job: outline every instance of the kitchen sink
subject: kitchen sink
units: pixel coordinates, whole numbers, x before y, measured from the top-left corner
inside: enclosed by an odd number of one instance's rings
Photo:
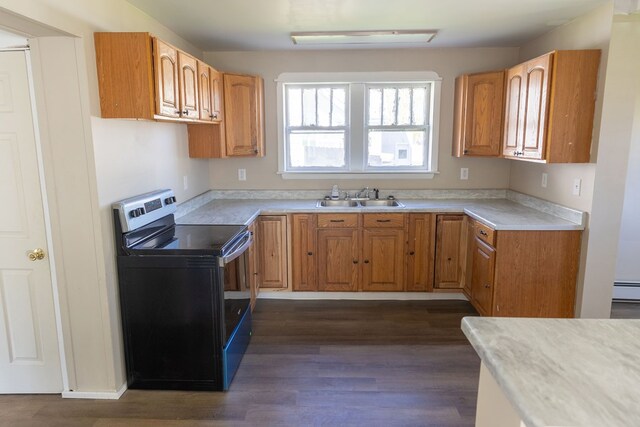
[[[385,199],[383,200],[366,200],[360,201],[360,204],[364,207],[385,207],[383,206],[392,207],[404,207],[404,205],[396,200]]]
[[[338,207],[355,208],[378,207],[404,207],[403,204],[396,200],[385,199],[383,200],[318,200],[317,207]]]
[[[318,207],[359,207],[359,205],[357,201],[349,200],[319,200],[317,204]]]

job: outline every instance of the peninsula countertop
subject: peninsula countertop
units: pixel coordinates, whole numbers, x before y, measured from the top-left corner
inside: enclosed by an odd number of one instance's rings
[[[362,208],[340,207],[333,208],[316,206],[318,200],[244,199],[215,199],[179,218],[176,221],[182,224],[235,224],[248,225],[259,215],[272,215],[296,213],[349,213],[412,212],[431,212],[464,213],[496,230],[583,230],[584,225],[505,199],[440,199],[436,200],[400,199],[405,207],[370,207]]]
[[[499,386],[527,427],[558,426],[640,426],[640,406],[638,400],[640,387],[640,320],[551,319],[501,318],[477,318],[467,317],[462,320],[462,329]]]

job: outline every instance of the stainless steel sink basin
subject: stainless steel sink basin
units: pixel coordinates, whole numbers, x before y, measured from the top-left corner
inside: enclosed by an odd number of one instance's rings
[[[349,200],[319,200],[317,204],[318,207],[359,207],[359,205],[357,201]]]
[[[383,207],[385,206],[390,207],[404,207],[404,205],[398,201],[396,200],[390,200],[387,199],[383,200],[364,200],[359,203],[364,207]]]
[[[339,207],[354,208],[379,207],[404,207],[403,204],[396,200],[391,200],[386,199],[382,200],[318,200],[317,207]]]

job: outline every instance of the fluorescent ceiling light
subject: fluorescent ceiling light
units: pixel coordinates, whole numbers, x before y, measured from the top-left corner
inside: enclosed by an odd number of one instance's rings
[[[300,45],[321,44],[390,44],[413,43],[427,43],[431,41],[438,31],[434,30],[388,30],[386,31],[336,31],[314,32],[295,32],[291,33],[291,37],[294,44]]]

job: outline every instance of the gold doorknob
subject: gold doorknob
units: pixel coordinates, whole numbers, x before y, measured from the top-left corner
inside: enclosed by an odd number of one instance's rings
[[[35,261],[44,259],[45,258],[45,254],[43,250],[44,249],[38,248],[28,253],[28,256],[31,261]]]

